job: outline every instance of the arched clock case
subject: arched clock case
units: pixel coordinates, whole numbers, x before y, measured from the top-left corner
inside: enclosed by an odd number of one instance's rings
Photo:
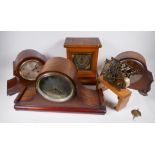
[[[35,84],[35,81],[38,74],[45,63],[47,59],[44,55],[40,54],[38,51],[31,49],[26,49],[28,50],[24,50],[19,53],[16,58],[14,62],[13,60],[13,73],[14,77],[11,79],[7,81],[7,95],[12,95],[17,93],[21,93],[25,88],[26,87],[30,86]]]
[[[135,75],[130,78],[130,84],[129,88],[134,89],[139,91],[139,93],[145,96],[147,95],[147,94],[151,89],[151,85],[153,81],[153,77],[152,74],[147,68],[146,62],[144,57],[139,53],[132,51],[126,51],[121,53],[115,57],[116,59],[124,63],[125,63],[136,71]]]
[[[103,95],[102,91],[100,89],[94,90],[89,89],[83,86],[79,81],[77,75],[77,69],[75,65],[70,60],[60,57],[54,57],[47,60],[41,68],[36,77],[33,75],[35,80],[31,80],[31,78],[25,79],[20,76],[23,74],[15,74],[23,82],[22,89],[19,94],[15,100],[15,106],[14,106],[16,110],[35,110],[68,112],[75,112],[94,113],[98,113],[103,114],[106,112],[106,108],[104,104]],[[17,66],[15,64],[15,70],[17,70]],[[32,69],[33,71],[33,66]]]

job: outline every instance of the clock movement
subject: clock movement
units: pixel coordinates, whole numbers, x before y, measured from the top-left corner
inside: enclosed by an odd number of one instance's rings
[[[25,87],[24,87],[23,91],[21,91],[15,100],[15,109],[19,110],[34,110],[53,111],[74,112],[97,113],[103,114],[106,112],[106,108],[103,101],[104,101],[103,96],[103,95],[100,89],[93,90],[86,88],[82,86],[78,79],[77,74],[77,69],[73,63],[69,60],[65,58],[59,57],[54,57],[49,59],[48,59],[42,67],[39,66],[40,71],[38,73],[37,71],[37,76],[33,73],[30,77],[26,75],[26,79],[21,76],[21,74],[19,78],[26,80],[32,81],[32,77],[35,77],[34,83]],[[36,64],[32,64],[33,67],[30,70],[30,72],[36,72]],[[29,71],[29,67],[28,66],[28,71]]]
[[[146,96],[148,92],[149,92],[151,88],[151,84],[153,81],[153,77],[151,72],[147,70],[146,62],[145,61],[144,57],[140,54],[136,52],[130,51],[128,51],[126,52],[121,53],[114,58],[112,56],[111,60],[106,59],[104,66],[100,75],[98,78],[99,83],[98,87],[103,89],[103,91],[109,89],[118,96],[118,102],[119,103],[115,104],[114,109],[118,111],[126,107],[132,92],[126,88],[137,89],[142,95]]]
[[[78,77],[81,83],[84,84],[96,84],[97,70],[98,52],[99,50],[102,46],[100,42],[99,38],[66,38],[64,45],[64,46],[67,50],[67,58],[71,60],[76,66],[78,71]]]
[[[7,93],[8,95],[12,95],[18,92],[24,88],[30,85],[34,85],[35,83],[36,78],[38,75],[43,66],[46,61],[47,60],[45,56],[36,51],[32,49],[26,49],[28,50],[21,51],[17,56],[14,62],[13,63],[13,73],[14,77],[11,79],[7,81]]]
[[[130,67],[126,64],[112,57],[112,59],[110,60],[106,59],[106,61],[102,70],[101,75],[103,75],[103,78],[106,80],[118,89],[122,89],[127,88],[130,84],[130,77],[135,74],[135,69]]]

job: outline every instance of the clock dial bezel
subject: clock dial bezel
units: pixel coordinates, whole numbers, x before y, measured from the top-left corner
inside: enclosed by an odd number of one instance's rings
[[[75,86],[72,80],[67,76],[63,74],[56,72],[49,72],[47,73],[46,73],[42,75],[39,77],[38,78],[36,82],[36,89],[41,96],[50,101],[57,102],[59,103],[67,101],[73,97],[76,91]],[[53,98],[52,96],[46,95],[48,94],[41,90],[40,82],[44,79],[44,78],[49,77],[51,76],[59,76],[65,80],[63,81],[65,81],[70,85],[71,91],[68,96],[67,96],[63,98]]]
[[[34,62],[38,64],[40,65],[38,66],[42,66],[40,70],[42,69],[43,65],[44,64],[40,61],[36,59],[27,59],[29,60],[25,60],[24,63],[23,61],[19,68],[19,75],[25,80],[31,81],[35,81],[38,75],[39,75],[39,71],[38,74],[35,78],[28,78],[24,76],[22,69],[27,63]]]

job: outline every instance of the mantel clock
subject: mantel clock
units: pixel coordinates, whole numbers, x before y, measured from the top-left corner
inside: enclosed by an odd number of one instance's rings
[[[75,64],[78,71],[78,77],[81,83],[84,84],[96,84],[97,68],[98,52],[99,50],[102,46],[100,42],[99,38],[66,38],[64,45],[64,46],[67,50],[67,58],[69,59]]]
[[[22,51],[17,55],[17,56],[15,60],[13,62],[13,73],[14,77],[11,79],[7,81],[7,93],[8,95],[12,95],[17,93],[23,90],[23,88],[28,87],[26,86],[34,85],[37,77],[39,73],[47,59],[44,55],[33,49],[27,49]]]
[[[85,87],[79,82],[77,75],[77,71],[76,67],[73,62],[65,58],[59,57],[53,57],[48,59],[44,59],[44,55],[41,54],[36,51],[32,50],[27,50],[19,54],[14,62],[14,78],[8,81],[8,86],[7,91],[8,95],[12,95],[18,93],[17,97],[15,99],[14,104],[15,102],[14,108],[17,110],[31,110],[48,111],[71,112],[96,113],[105,114],[106,108],[104,102],[104,98],[101,89],[96,88],[96,90],[92,90]]]

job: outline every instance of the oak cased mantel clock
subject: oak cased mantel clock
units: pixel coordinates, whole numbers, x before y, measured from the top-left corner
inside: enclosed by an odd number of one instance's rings
[[[96,84],[97,70],[97,66],[98,54],[99,48],[103,47],[102,46],[100,41],[99,38],[66,38],[64,45],[64,46],[67,50],[67,58],[69,59],[75,64],[78,71],[78,77],[81,83],[84,84]]]

